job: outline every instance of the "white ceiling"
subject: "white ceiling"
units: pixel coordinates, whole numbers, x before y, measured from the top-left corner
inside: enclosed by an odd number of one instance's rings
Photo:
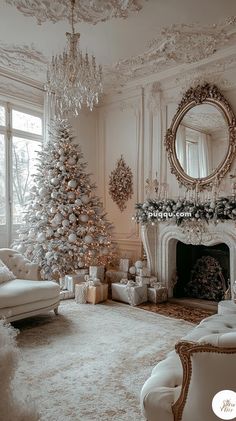
[[[174,24],[198,24],[193,28],[198,29],[200,35],[202,26],[216,24],[224,21],[226,17],[236,16],[236,0],[228,0],[139,0],[143,7],[139,12],[132,12],[127,19],[115,18],[105,22],[101,22],[94,25],[83,23],[76,24],[76,30],[81,33],[81,49],[95,55],[97,62],[106,65],[112,65],[121,60],[134,56],[143,54],[147,49],[150,41],[158,37],[163,27],[169,27]],[[55,52],[62,51],[66,43],[65,32],[70,30],[70,24],[64,21],[53,23],[48,21],[38,26],[35,17],[26,17],[14,6],[6,4],[6,0],[0,0],[0,66],[27,73],[27,65],[24,69],[22,63],[32,60],[38,65],[38,75],[35,71],[37,66],[28,67],[28,75],[39,80],[44,80],[45,61]]]

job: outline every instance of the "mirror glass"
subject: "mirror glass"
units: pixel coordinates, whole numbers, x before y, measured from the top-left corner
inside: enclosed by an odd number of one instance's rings
[[[229,138],[228,125],[223,113],[216,105],[205,103],[193,107],[186,112],[179,125],[176,133],[175,144],[176,155],[180,165],[185,173],[189,176],[195,178],[202,178],[207,177],[213,173],[225,159],[229,144]]]

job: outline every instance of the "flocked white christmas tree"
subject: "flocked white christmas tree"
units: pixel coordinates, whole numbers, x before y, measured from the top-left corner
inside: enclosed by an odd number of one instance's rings
[[[19,238],[14,242],[14,247],[25,254],[29,259],[38,263],[41,267],[41,274],[43,278],[61,280],[64,275],[90,265],[107,264],[114,256],[114,251],[111,241],[111,225],[107,220],[100,200],[94,193],[95,185],[91,183],[90,176],[85,170],[87,165],[84,161],[80,146],[73,143],[72,128],[67,120],[56,119],[52,124],[50,131],[50,139],[39,154],[37,172],[34,177],[34,186],[31,191],[31,198],[26,209],[24,221],[19,231]]]

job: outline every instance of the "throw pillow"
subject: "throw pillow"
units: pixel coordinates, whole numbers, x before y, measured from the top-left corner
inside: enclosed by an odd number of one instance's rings
[[[16,279],[16,277],[8,268],[3,262],[0,258],[0,284],[4,282]]]

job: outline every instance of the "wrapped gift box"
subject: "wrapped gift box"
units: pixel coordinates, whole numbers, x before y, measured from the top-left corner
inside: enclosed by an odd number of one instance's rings
[[[104,266],[90,266],[89,269],[89,276],[92,278],[96,278],[100,279],[101,283],[102,282],[104,281],[104,268],[105,270]]]
[[[130,263],[129,259],[120,259],[119,268],[120,271],[124,272],[128,272],[129,268],[129,261]]]
[[[60,292],[60,300],[69,299],[74,298],[75,296],[74,292],[72,292],[67,290],[63,290],[61,291]]]
[[[105,278],[107,283],[110,284],[115,282],[116,283],[118,282],[122,279],[127,279],[128,277],[128,272],[124,271],[112,270],[108,270],[110,271],[106,271],[106,278]]]
[[[75,300],[77,304],[86,304],[87,302],[87,291],[88,287],[86,283],[84,282],[80,283],[75,285]]]
[[[159,303],[161,303],[167,301],[168,297],[168,291],[166,287],[161,286],[157,288],[152,287],[148,288],[147,287],[147,291],[148,301],[149,301],[156,304]]]
[[[153,276],[151,276],[150,279],[150,287],[154,287],[158,282],[158,281],[157,277]]]
[[[136,276],[135,279],[137,284],[141,286],[145,285],[148,286],[150,285],[150,277]]]
[[[82,304],[89,303],[96,304],[103,301],[107,300],[108,294],[108,285],[106,284],[102,284],[94,286],[95,285],[89,285],[89,282],[84,282],[79,284],[75,285],[75,300],[77,304]]]
[[[136,286],[138,285],[133,286],[117,283],[113,283],[112,286],[112,299],[115,300],[127,303],[133,306],[135,306],[147,301],[147,287],[146,285],[142,286]]]
[[[137,275],[143,277],[150,277],[151,275],[150,269],[146,267],[142,268],[137,269]]]
[[[74,293],[75,291],[75,285],[85,281],[84,277],[89,273],[88,269],[79,269],[77,273],[66,275],[64,279],[64,288]]]
[[[87,290],[87,302],[89,303],[96,304],[107,300],[108,296],[108,285],[106,284],[100,284],[102,285],[94,286],[89,286]]]

